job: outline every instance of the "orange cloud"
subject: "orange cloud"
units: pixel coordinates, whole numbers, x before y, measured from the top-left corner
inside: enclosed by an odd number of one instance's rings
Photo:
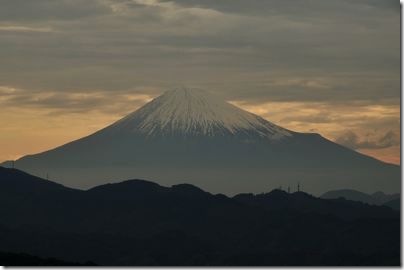
[[[333,141],[337,141],[347,132],[355,134],[357,142],[357,146],[347,145],[364,154],[369,155],[384,161],[399,164],[400,162],[400,147],[399,143],[400,125],[400,105],[373,105],[356,103],[348,104],[330,104],[322,102],[268,102],[260,104],[251,104],[240,101],[232,101],[232,103],[254,113],[262,116],[268,120],[292,130],[300,132],[312,132],[319,133],[323,136]]]

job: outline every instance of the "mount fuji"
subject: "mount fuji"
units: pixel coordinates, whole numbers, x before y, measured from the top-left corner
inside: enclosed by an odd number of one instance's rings
[[[278,126],[258,116],[243,110],[220,99],[207,91],[192,89],[175,89],[167,92],[120,120],[88,136],[48,151],[23,157],[15,162],[15,167],[38,176],[49,175],[51,180],[74,188],[87,188],[106,183],[130,179],[148,179],[164,185],[183,183],[194,184],[210,192],[232,194],[243,192],[260,192],[281,186],[285,189],[290,186],[294,191],[298,182],[305,191],[319,194],[329,190],[345,188],[354,189],[369,193],[379,191],[394,193],[400,191],[400,167],[382,162],[349,149],[328,140],[318,134],[310,133],[299,133]],[[10,166],[10,162],[5,162],[3,166]]]

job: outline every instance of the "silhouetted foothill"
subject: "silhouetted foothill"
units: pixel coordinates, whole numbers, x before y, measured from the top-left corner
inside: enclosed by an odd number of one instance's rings
[[[321,198],[325,199],[329,199],[344,198],[349,200],[358,201],[369,204],[374,205],[382,205],[386,203],[395,199],[400,199],[400,193],[390,194],[386,194],[383,192],[376,192],[372,194],[369,194],[355,190],[349,189],[342,189],[340,190],[335,190],[329,191],[320,196]]]
[[[303,192],[289,193],[279,190],[258,194],[240,194],[230,198],[222,194],[214,195],[188,184],[166,187],[144,180],[131,180],[99,186],[85,191],[72,189],[38,178],[17,170],[0,168],[0,249],[10,254],[23,253],[44,258],[57,258],[57,260],[44,261],[33,259],[18,261],[9,257],[0,257],[8,265],[70,265],[70,261],[81,265],[89,261],[98,265],[171,266],[291,266],[296,265],[351,266],[400,265],[400,213],[386,206],[373,206],[344,199],[320,199]]]

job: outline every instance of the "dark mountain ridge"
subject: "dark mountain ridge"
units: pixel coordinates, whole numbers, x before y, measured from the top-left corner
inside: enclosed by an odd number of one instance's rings
[[[390,194],[386,194],[383,192],[377,192],[369,194],[355,190],[347,189],[342,189],[340,190],[335,190],[329,191],[320,196],[320,198],[327,199],[331,199],[344,198],[348,200],[357,201],[373,205],[383,205],[388,202],[396,199],[400,199],[400,193]]]
[[[323,200],[302,192],[289,193],[279,190],[261,194],[241,194],[231,197],[220,194],[214,195],[188,184],[166,187],[143,180],[130,180],[113,184],[107,184],[84,191],[67,188],[13,169],[0,168],[0,215],[5,218],[0,220],[0,250],[17,253],[22,252],[37,256],[58,258],[65,261],[84,262],[89,261],[103,265],[244,265],[399,265],[400,243],[399,238],[400,226],[399,213],[385,206],[372,206],[345,200]]]

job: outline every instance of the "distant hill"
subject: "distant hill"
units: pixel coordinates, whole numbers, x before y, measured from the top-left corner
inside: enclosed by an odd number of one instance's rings
[[[399,198],[395,199],[394,199],[383,204],[385,206],[387,206],[393,209],[400,211],[401,205],[401,199]]]
[[[382,192],[378,192],[371,194],[369,194],[355,190],[349,189],[343,189],[339,190],[335,190],[327,192],[320,196],[320,198],[325,199],[329,199],[344,198],[348,200],[357,201],[373,205],[383,205],[388,202],[395,199],[399,199],[400,198],[400,194],[396,193],[397,194],[386,194]]]
[[[187,183],[166,187],[145,180],[130,180],[118,183],[102,185],[85,191],[71,189],[30,175],[18,170],[0,168],[0,250],[13,253],[24,253],[45,258],[58,258],[64,261],[83,263],[90,261],[98,265],[171,266],[311,266],[320,265],[327,266],[356,265],[367,266],[400,264],[400,217],[398,212],[384,206],[373,206],[341,199],[323,200],[302,192],[292,193],[276,190],[261,194],[240,194],[230,198],[221,194],[213,195]]]

